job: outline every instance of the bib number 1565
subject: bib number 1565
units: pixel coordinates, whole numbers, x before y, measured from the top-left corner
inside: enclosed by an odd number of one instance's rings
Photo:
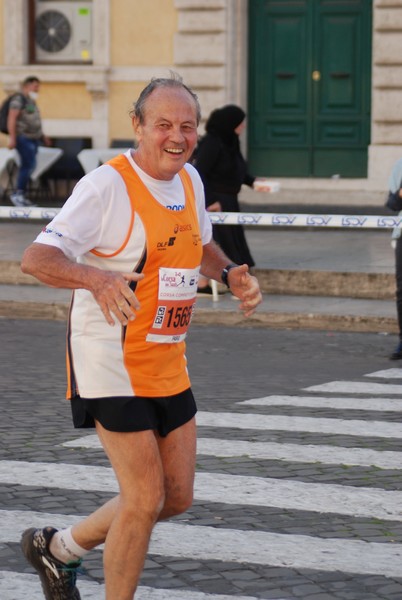
[[[188,306],[184,306],[172,307],[167,311],[167,327],[179,328],[185,327],[189,325],[191,320],[193,309],[193,304]]]

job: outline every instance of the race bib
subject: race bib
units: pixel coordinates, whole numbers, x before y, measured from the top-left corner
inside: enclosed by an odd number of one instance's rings
[[[165,343],[177,343],[185,339],[188,328],[190,324],[196,299],[199,268],[193,269],[166,268],[162,267],[159,271],[158,302],[157,307],[152,326],[146,337],[146,341],[150,342]]]

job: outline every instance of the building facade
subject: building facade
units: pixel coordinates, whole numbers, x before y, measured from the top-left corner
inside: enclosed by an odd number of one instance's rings
[[[243,138],[244,149],[260,174],[280,178],[289,188],[383,190],[392,165],[402,154],[402,0],[231,0],[42,0],[0,0],[0,100],[15,90],[26,76],[36,74],[42,82],[39,102],[47,134],[51,136],[82,136],[91,138],[93,147],[108,147],[113,140],[131,138],[130,109],[140,90],[153,76],[168,76],[170,70],[178,71],[199,96],[204,119],[214,107],[229,103],[240,104],[248,113],[248,135]],[[53,30],[46,22],[50,12],[63,14],[71,24],[67,31],[64,21]],[[7,138],[0,134],[0,144],[5,146]]]

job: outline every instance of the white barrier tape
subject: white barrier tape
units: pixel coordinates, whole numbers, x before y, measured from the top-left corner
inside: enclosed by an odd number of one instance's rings
[[[402,219],[399,215],[393,216],[359,215],[328,215],[306,214],[259,213],[221,213],[215,212],[210,214],[211,223],[218,225],[233,225],[270,226],[322,227],[351,228],[392,229],[396,227],[402,227]]]
[[[209,214],[212,224],[221,225],[274,226],[313,227],[349,228],[391,229],[402,226],[402,217],[398,216],[354,215],[328,215],[306,214],[260,213],[215,212]],[[42,220],[49,221],[59,212],[61,208],[33,207],[14,207],[0,206],[0,219]]]
[[[18,207],[0,206],[0,218],[3,219],[40,220],[45,220],[49,222],[53,219],[60,210],[60,208],[34,207]]]

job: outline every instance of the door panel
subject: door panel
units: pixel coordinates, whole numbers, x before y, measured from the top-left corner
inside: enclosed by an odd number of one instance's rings
[[[324,177],[336,174],[359,177],[366,176],[370,123],[370,94],[371,0],[275,0],[253,0],[249,3],[250,11],[249,126],[249,160],[251,169],[258,173],[273,176],[315,176]]]
[[[265,173],[268,165],[271,173],[273,169],[279,174],[283,164],[292,161],[295,171],[300,175],[309,169],[309,148],[312,133],[309,124],[310,86],[305,77],[305,68],[309,58],[311,38],[311,18],[308,18],[308,1],[290,3],[272,2],[249,3],[252,16],[250,23],[250,38],[253,49],[251,53],[250,83],[253,99],[253,107],[249,112],[249,123],[250,141],[248,157],[256,173]]]
[[[321,88],[321,111],[341,110],[349,112],[355,108],[358,113],[358,84],[355,78],[357,64],[356,49],[355,44],[357,40],[358,25],[353,17],[334,16],[324,14],[321,18],[318,27],[320,54],[317,58],[320,62],[318,69],[321,73],[320,84]]]
[[[272,58],[272,69],[274,77],[272,84],[272,97],[268,96],[268,106],[273,110],[278,109],[305,109],[305,94],[304,69],[305,53],[301,53],[299,49],[305,46],[304,40],[306,31],[306,21],[303,15],[295,15],[285,18],[281,15],[274,15],[266,20],[269,35],[273,42],[274,54]],[[289,44],[288,39],[293,39],[295,43]]]

